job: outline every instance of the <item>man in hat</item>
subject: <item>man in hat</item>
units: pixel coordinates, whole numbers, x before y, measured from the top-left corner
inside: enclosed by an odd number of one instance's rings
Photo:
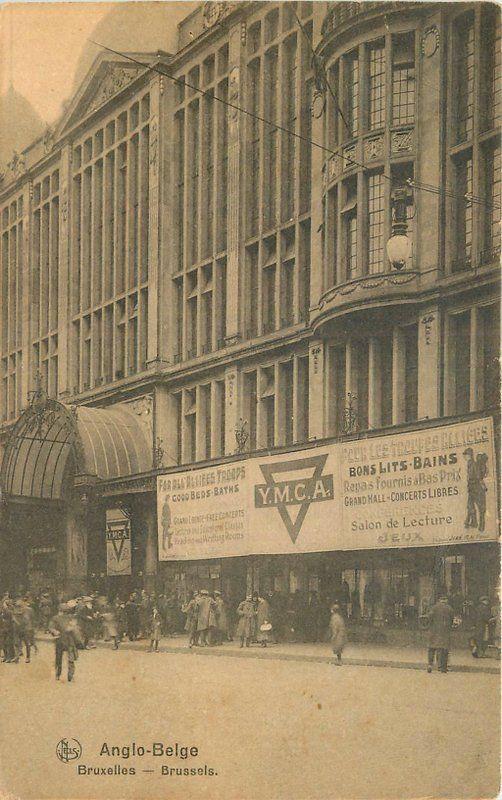
[[[490,641],[490,622],[492,618],[492,613],[488,596],[482,596],[475,610],[474,631],[472,642],[472,656],[476,658],[480,657],[484,657],[486,649]]]
[[[216,627],[216,604],[214,600],[210,595],[208,589],[201,589],[197,601],[197,626],[198,644],[202,646],[208,646],[210,643],[209,637],[210,631]]]
[[[215,612],[216,614],[216,628],[214,640],[214,644],[220,644],[224,641],[230,641],[228,611],[225,599],[222,595],[221,591],[215,589],[214,594],[214,598],[216,606]]]
[[[58,614],[50,621],[50,632],[55,638],[55,664],[56,680],[60,680],[62,669],[63,653],[67,652],[68,673],[67,678],[69,683],[74,679],[75,667],[75,662],[78,657],[77,647],[81,640],[79,635],[77,622],[73,614],[77,602],[73,600],[66,603],[60,603]]]
[[[427,669],[428,673],[432,672],[435,656],[437,661],[439,671],[443,673],[447,673],[448,663],[448,657],[450,646],[450,639],[454,616],[453,608],[449,605],[447,595],[441,595],[436,603],[432,607],[428,615],[430,624],[429,631],[428,658],[428,664]]]
[[[478,482],[477,472],[473,449],[469,447],[463,451],[463,455],[466,457],[467,471],[467,510],[466,519],[464,524],[466,528],[471,527],[477,527],[477,518],[475,502]]]

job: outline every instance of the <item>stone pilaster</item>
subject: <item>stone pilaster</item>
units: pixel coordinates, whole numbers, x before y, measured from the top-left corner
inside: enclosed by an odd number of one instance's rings
[[[436,305],[425,310],[419,318],[418,333],[418,419],[428,418],[432,419],[440,416],[440,386],[441,374],[440,370],[441,358],[441,341],[440,312]]]
[[[325,348],[323,340],[315,340],[310,343],[309,350],[309,439],[313,439],[322,438],[324,434],[324,407],[325,389],[324,385],[325,381]]]
[[[66,564],[65,591],[70,594],[75,594],[87,591],[87,556],[88,534],[88,507],[90,500],[89,496],[83,487],[69,503],[66,512],[64,529],[66,540]]]
[[[152,504],[151,506],[145,507],[143,515],[143,531],[145,538],[144,582],[144,588],[149,592],[154,591],[158,564],[158,546],[157,523],[156,507]]]
[[[24,288],[21,302],[22,324],[22,339],[21,343],[23,355],[23,367],[21,375],[21,407],[27,407],[30,388],[31,354],[31,327],[30,284],[30,256],[32,183],[28,182],[23,188],[23,262],[20,266],[22,273],[22,284]]]
[[[148,302],[147,364],[158,362],[162,358],[161,347],[167,350],[168,344],[166,313],[167,303],[159,302],[163,290],[162,279],[163,271],[160,267],[159,258],[161,231],[159,180],[160,169],[170,169],[163,156],[162,146],[165,138],[160,133],[164,132],[165,112],[161,106],[161,94],[164,90],[164,79],[156,74],[150,86],[150,113],[148,162],[149,180],[149,209],[148,266],[148,279],[149,283]],[[164,180],[166,187],[169,183],[167,173]],[[165,256],[165,247],[161,252]],[[172,226],[165,227],[172,230]]]
[[[240,376],[236,367],[228,367],[225,371],[225,453],[230,454],[235,453],[237,445],[235,434],[235,430],[239,420],[240,415],[239,406],[239,388],[241,384]]]
[[[405,337],[403,329],[396,325],[393,330],[393,354],[392,377],[392,423],[396,425],[405,421],[405,403],[406,399],[405,382]]]
[[[239,276],[239,265],[242,259],[241,235],[242,215],[242,184],[240,172],[241,152],[245,128],[245,121],[242,114],[229,107],[228,112],[228,166],[227,189],[227,281],[226,304],[226,340],[229,345],[238,340],[240,333],[240,300],[241,290]],[[241,28],[239,23],[231,29],[229,35],[229,74],[228,97],[229,102],[238,106],[242,104],[241,91],[244,62],[242,53]]]
[[[369,373],[368,396],[368,422],[369,428],[377,428],[381,426],[382,413],[382,386],[381,363],[381,353],[380,340],[372,336],[369,341]]]

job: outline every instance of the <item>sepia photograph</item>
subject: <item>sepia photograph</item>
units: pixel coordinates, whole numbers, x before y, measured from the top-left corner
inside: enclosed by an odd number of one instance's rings
[[[0,2],[0,800],[492,800],[501,792],[500,610],[500,331],[502,59],[501,2],[213,0],[209,1]]]

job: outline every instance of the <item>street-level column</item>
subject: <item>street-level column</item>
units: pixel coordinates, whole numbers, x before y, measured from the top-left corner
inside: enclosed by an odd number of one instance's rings
[[[369,372],[368,395],[368,424],[369,428],[379,428],[382,423],[382,386],[381,363],[381,351],[380,340],[375,337],[371,337],[369,341]]]
[[[87,487],[80,487],[74,494],[70,501],[66,510],[64,532],[65,536],[66,562],[65,591],[75,596],[87,593],[87,567],[88,521],[90,497]]]
[[[143,512],[143,524],[145,539],[144,581],[144,587],[148,593],[155,591],[155,583],[158,565],[158,547],[157,524],[157,515],[154,501],[147,498]]]
[[[309,439],[313,439],[322,438],[324,434],[324,405],[326,392],[324,384],[325,380],[325,371],[324,367],[325,357],[325,346],[323,341],[319,339],[311,342],[309,348],[309,422],[308,431]]]
[[[405,421],[406,396],[405,377],[405,340],[404,331],[399,326],[395,326],[393,330],[393,348],[392,371],[392,422],[394,425]]]
[[[440,314],[438,307],[434,306],[425,310],[420,318],[418,328],[418,419],[437,418],[440,414],[440,389],[441,339]]]

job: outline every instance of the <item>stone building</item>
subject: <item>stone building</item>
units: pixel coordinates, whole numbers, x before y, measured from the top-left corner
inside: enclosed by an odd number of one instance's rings
[[[104,588],[114,592],[145,585],[183,594],[197,586],[220,587],[237,600],[247,588],[343,596],[350,612],[383,624],[414,624],[440,589],[456,597],[460,614],[465,600],[496,589],[498,578],[498,485],[497,481],[500,313],[500,15],[496,6],[484,3],[205,3],[179,24],[177,52],[100,54],[55,128],[13,158],[0,181],[1,287],[0,375],[3,583]],[[404,229],[407,240],[402,255],[389,261],[386,242]],[[224,491],[240,493],[239,509]]]

